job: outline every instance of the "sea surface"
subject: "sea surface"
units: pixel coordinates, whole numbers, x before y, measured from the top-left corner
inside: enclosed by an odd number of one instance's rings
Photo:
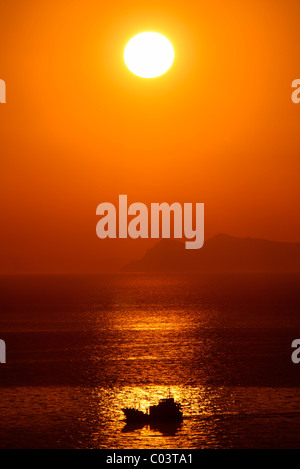
[[[7,364],[0,364],[0,448],[75,448],[134,449],[257,448],[300,448],[300,365],[292,362],[292,341],[300,336],[300,276],[295,274],[187,275],[114,274],[82,276],[0,276],[0,338],[6,341]],[[182,404],[184,419],[180,425],[160,425],[130,426],[125,423],[121,407],[132,406],[144,410],[170,393]]]

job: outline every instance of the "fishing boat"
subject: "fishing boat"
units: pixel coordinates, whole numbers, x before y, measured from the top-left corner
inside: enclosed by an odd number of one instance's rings
[[[175,422],[181,421],[183,417],[181,409],[181,403],[175,402],[174,398],[169,396],[168,398],[160,399],[158,404],[150,406],[149,407],[146,412],[140,410],[135,408],[123,408],[122,411],[124,412],[126,419],[128,423],[167,422]]]

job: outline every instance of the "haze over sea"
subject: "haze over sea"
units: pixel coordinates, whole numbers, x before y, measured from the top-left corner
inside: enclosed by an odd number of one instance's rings
[[[32,276],[2,276],[0,284],[0,338],[5,340],[7,348],[7,364],[0,364],[0,448],[7,448],[241,448],[300,448],[300,365],[291,363],[292,341],[300,336],[299,309],[300,300],[299,274],[187,274],[183,275],[125,274],[112,275]],[[133,406],[145,409],[167,395],[169,390],[182,405],[184,420],[179,427],[154,426],[129,427],[123,420],[122,406]]]

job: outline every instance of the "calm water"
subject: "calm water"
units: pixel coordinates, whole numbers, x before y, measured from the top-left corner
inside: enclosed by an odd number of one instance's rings
[[[300,277],[296,275],[263,275],[165,276],[127,274],[103,276],[0,277],[1,304],[0,337],[7,342],[7,364],[0,366],[0,448],[272,448],[300,448],[300,365],[291,363],[292,340],[300,337]],[[155,426],[131,427],[125,424],[121,408],[127,406],[146,408],[168,394],[169,389],[182,406],[185,418],[180,426]]]

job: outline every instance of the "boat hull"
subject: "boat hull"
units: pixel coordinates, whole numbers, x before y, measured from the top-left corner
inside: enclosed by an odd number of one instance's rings
[[[162,422],[181,422],[183,418],[182,413],[178,411],[174,413],[166,412],[162,412],[151,409],[149,410],[153,411],[149,414],[143,412],[136,409],[129,408],[125,408],[121,410],[124,412],[127,422],[133,423]]]
[[[124,413],[127,421],[131,423],[145,423],[148,421],[150,421],[150,416],[139,410],[131,408],[123,408],[122,410]]]

